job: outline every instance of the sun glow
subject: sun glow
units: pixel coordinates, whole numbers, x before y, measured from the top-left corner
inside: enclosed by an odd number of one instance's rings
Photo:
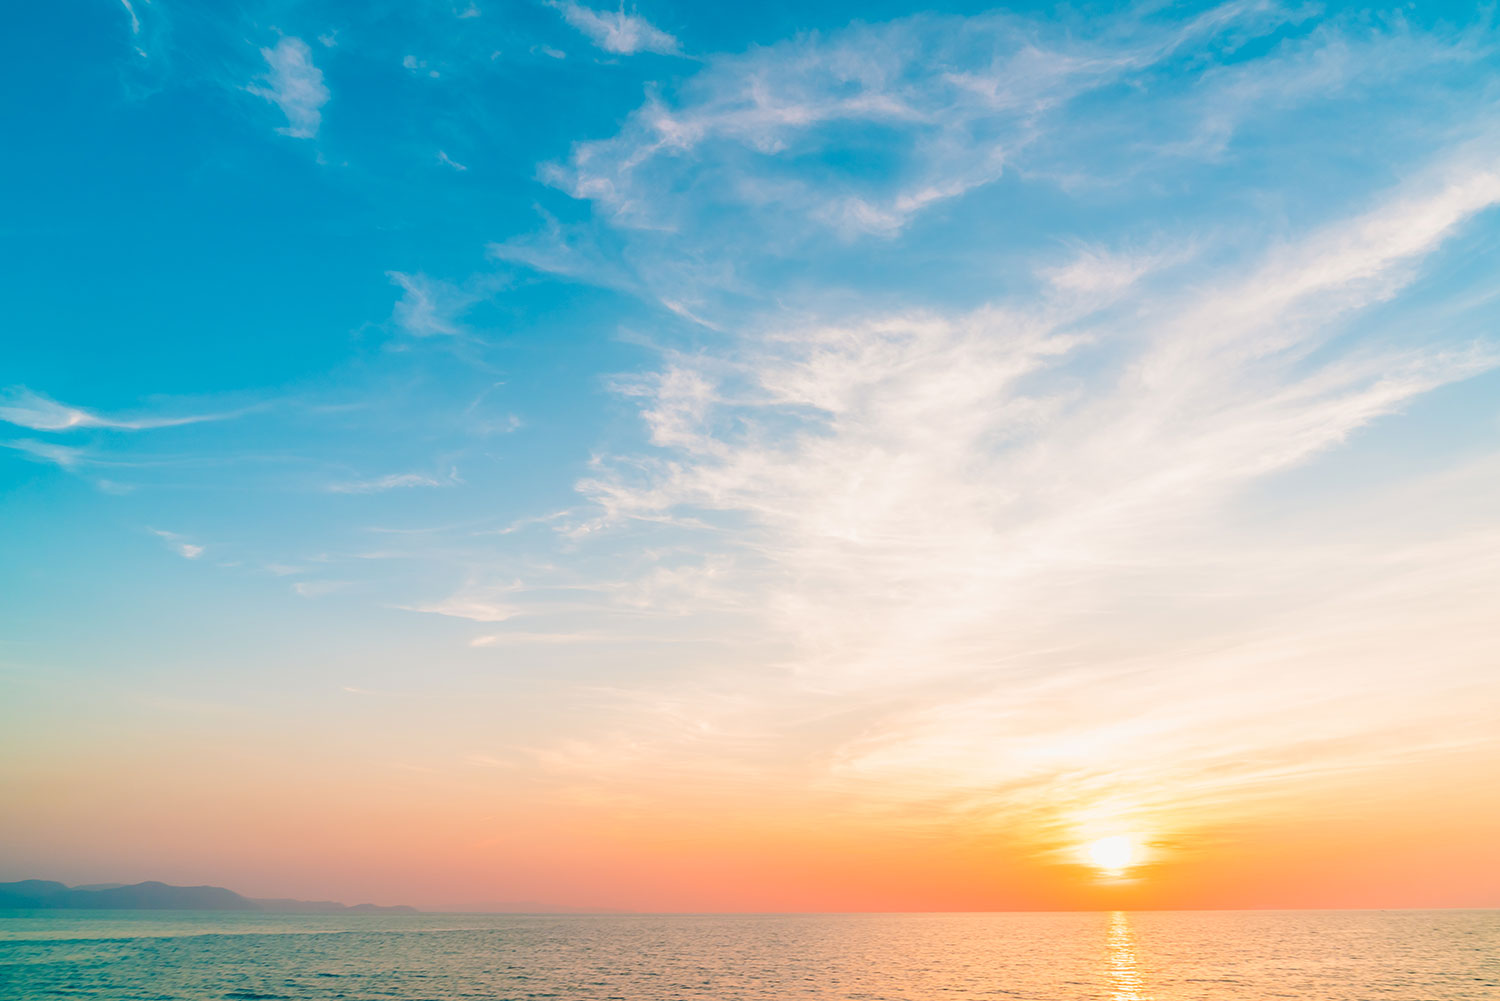
[[[1099,839],[1083,846],[1083,854],[1089,863],[1102,873],[1107,875],[1118,876],[1140,862],[1143,854],[1140,846],[1132,835],[1122,834]]]

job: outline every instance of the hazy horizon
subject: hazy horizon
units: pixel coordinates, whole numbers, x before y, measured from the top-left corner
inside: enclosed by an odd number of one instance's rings
[[[231,9],[171,0],[85,0],[14,10],[15,53],[4,67],[6,305],[0,364],[0,878],[224,886],[242,895],[450,909],[507,900],[650,914],[1500,908],[1500,20],[1465,3],[1215,2],[701,4],[672,0],[247,1]]]
[[[542,901],[499,901],[493,903],[449,910],[417,909],[417,913],[430,916],[454,915],[567,917],[776,916],[827,916],[951,914],[1091,914],[1116,913],[1117,908],[1008,909],[1004,908],[943,911],[937,910],[785,911],[763,910],[747,911],[662,911],[575,907],[561,907]],[[1355,913],[1381,911],[1419,913],[1423,911],[1497,911],[1500,907],[1487,906],[1475,907],[1454,907],[1369,908],[1291,908],[1261,907],[1137,908],[1127,913],[1268,912],[1346,912]],[[323,902],[307,895],[295,893],[289,896],[269,898],[239,895],[254,903],[298,902]],[[137,884],[110,883],[80,884],[69,889],[127,888]],[[234,888],[211,884],[199,884],[196,888],[228,889],[235,893]],[[374,903],[370,901],[330,901],[346,905]],[[388,902],[377,906],[412,906],[407,902]],[[110,909],[101,909],[98,913],[106,915]],[[264,913],[281,913],[272,909]]]

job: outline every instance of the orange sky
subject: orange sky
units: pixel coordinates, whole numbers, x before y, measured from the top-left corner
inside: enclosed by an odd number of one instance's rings
[[[976,810],[969,814],[853,802],[840,793],[796,790],[775,774],[743,775],[720,787],[663,784],[649,774],[562,786],[536,769],[396,764],[347,749],[339,756],[305,734],[270,741],[244,720],[235,727],[203,726],[174,732],[102,723],[89,741],[57,741],[31,757],[8,750],[0,776],[10,791],[6,833],[9,873],[84,882],[148,879],[228,885],[249,895],[410,903],[429,909],[465,909],[525,900],[560,906],[664,911],[1496,906],[1500,892],[1493,847],[1500,835],[1500,802],[1492,753],[1454,752],[1384,771],[1327,776],[1244,803],[1164,811],[1159,829],[1133,828],[1149,857],[1118,879],[1081,864],[1073,839],[1043,804],[1027,818]]]

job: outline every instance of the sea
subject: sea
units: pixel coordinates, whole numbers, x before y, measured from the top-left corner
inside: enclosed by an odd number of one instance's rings
[[[970,999],[1169,1001],[1220,999],[1319,1001],[1495,1001],[1500,998],[1500,911],[1234,912],[598,916],[404,915],[274,915],[261,913],[0,911],[0,998],[138,1001],[322,1001],[497,1001],[501,999],[616,999],[620,1001],[848,999],[852,1001],[966,1001]]]

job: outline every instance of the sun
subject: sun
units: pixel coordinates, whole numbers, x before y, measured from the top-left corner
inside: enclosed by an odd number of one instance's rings
[[[1141,847],[1133,836],[1128,834],[1122,834],[1099,839],[1083,846],[1082,853],[1089,863],[1104,874],[1114,876],[1120,875],[1141,861],[1142,854]]]

